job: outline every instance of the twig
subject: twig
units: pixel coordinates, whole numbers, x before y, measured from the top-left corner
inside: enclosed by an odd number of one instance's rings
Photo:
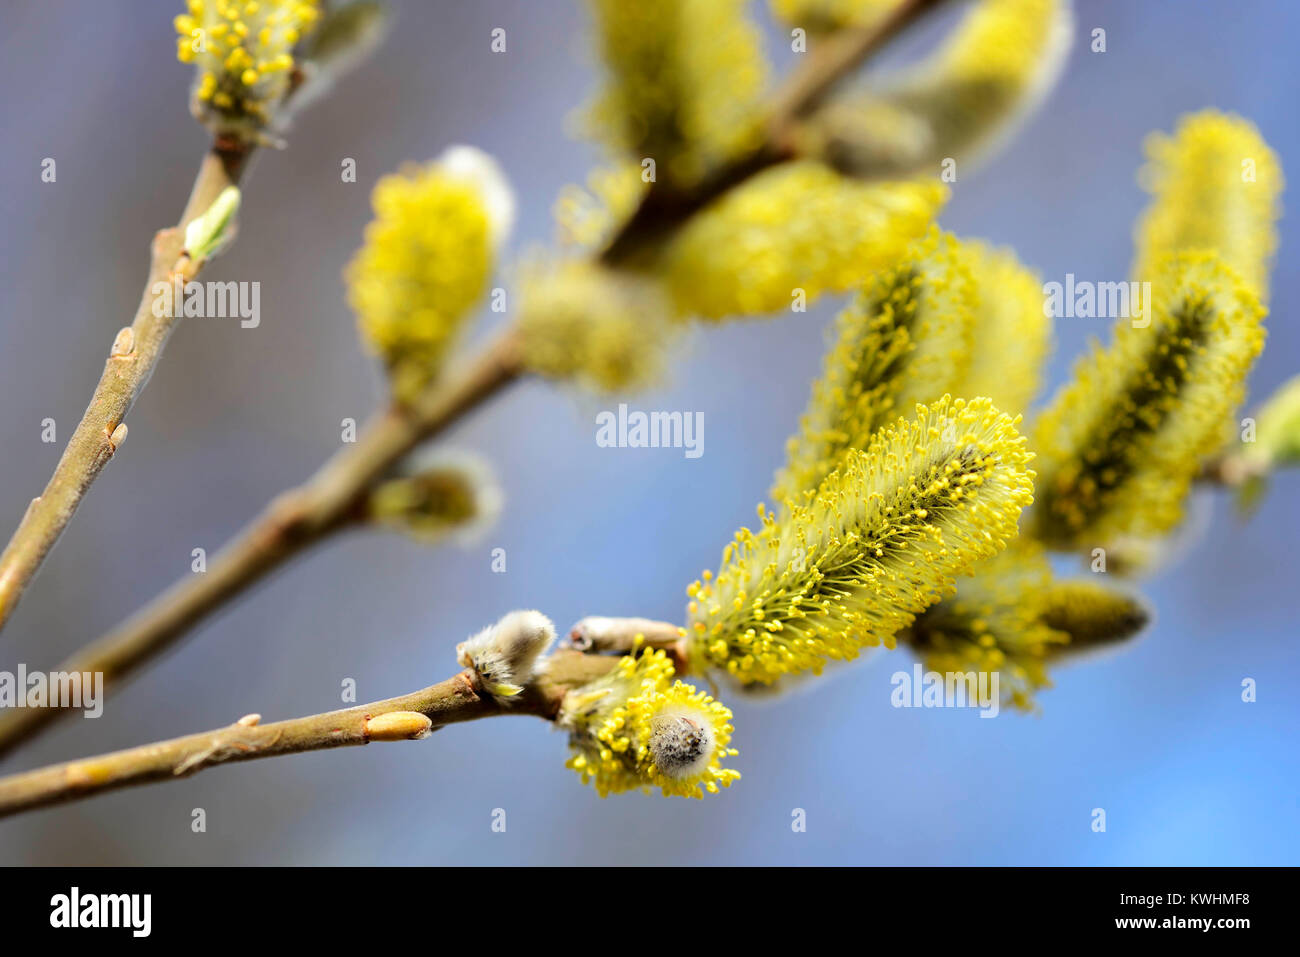
[[[126,436],[125,416],[152,373],[180,314],[175,309],[160,317],[153,312],[155,282],[169,282],[176,273],[188,280],[197,274],[203,263],[190,260],[183,252],[184,226],[207,209],[224,188],[237,183],[252,151],[250,146],[220,143],[203,159],[179,226],[160,230],[152,240],[149,276],[133,324],[118,331],[97,388],[41,496],[33,500],[0,558],[0,625],[2,629],[88,491]]]
[[[410,737],[422,737],[432,728],[502,714],[524,714],[554,720],[565,692],[608,672],[617,659],[559,650],[549,661],[548,669],[511,705],[502,705],[482,689],[472,669],[414,693],[347,709],[262,725],[255,714],[224,728],[61,764],[0,778],[0,817],[83,798],[119,788],[163,780],[173,780],[219,764],[368,743],[372,740],[400,738],[376,733],[380,727],[401,729],[406,721],[376,721],[381,716],[424,715],[429,722],[412,722]]]
[[[436,435],[467,411],[501,390],[522,373],[516,338],[509,332],[499,337],[458,374],[432,388],[410,409],[391,408],[371,421],[359,433],[357,442],[342,449],[305,484],[282,494],[210,561],[205,574],[187,576],[119,627],[64,661],[58,671],[103,673],[106,688],[170,645],[219,607],[317,541],[347,526],[374,482],[423,441]],[[12,709],[0,714],[0,756],[64,712],[58,708]]]

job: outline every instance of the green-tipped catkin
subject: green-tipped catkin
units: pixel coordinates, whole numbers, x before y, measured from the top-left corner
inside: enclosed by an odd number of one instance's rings
[[[547,265],[539,264],[527,269],[521,283],[521,307],[517,326],[523,363],[533,372],[554,379],[575,381],[595,391],[620,391],[651,386],[661,377],[676,330],[662,286],[652,278],[635,273],[608,269],[586,259]]]
[[[963,240],[975,285],[976,301],[969,368],[963,379],[955,380],[951,388],[955,394],[990,397],[998,408],[1013,413],[1025,412],[1039,390],[1043,365],[1052,349],[1052,321],[1044,312],[1041,276],[1019,262],[1012,250],[995,248],[975,240]]]
[[[1048,668],[1056,659],[1130,637],[1147,623],[1146,609],[1129,595],[1086,581],[1055,582],[1044,550],[1027,540],[1018,540],[1010,548],[971,567],[971,577],[959,580],[954,595],[928,608],[899,636],[917,652],[927,670],[943,673],[998,672],[1002,695],[1017,708],[1031,709],[1035,692],[1051,685]]]
[[[1279,160],[1252,123],[1238,116],[1207,110],[1182,117],[1174,134],[1152,133],[1145,145],[1148,161],[1140,173],[1139,180],[1153,200],[1141,217],[1135,231],[1136,255],[1134,278],[1149,282],[1162,257],[1173,252],[1196,250],[1216,251],[1225,263],[1237,271],[1261,299],[1268,300],[1269,273],[1278,241],[1276,222],[1281,212],[1280,196],[1285,182]]]
[[[463,454],[449,454],[438,450],[411,458],[392,476],[378,483],[368,497],[365,514],[368,521],[399,531],[423,543],[435,543],[452,536],[469,542],[495,522],[501,508],[502,494],[490,467],[478,458]]]
[[[381,178],[371,195],[375,217],[365,230],[365,242],[347,268],[348,293],[364,343],[384,360],[394,394],[400,402],[409,402],[437,375],[458,331],[487,288],[497,252],[513,221],[513,197],[499,167],[487,154],[466,145],[448,149],[435,162]]]
[[[1187,253],[1168,258],[1154,279],[1146,324],[1123,318],[1110,348],[1095,347],[1077,365],[1072,380],[1060,390],[1034,428],[1035,447],[1040,456],[1034,533],[1050,546],[1063,549],[1092,548],[1126,537],[1141,539],[1169,531],[1179,522],[1187,493],[1205,458],[1221,447],[1230,414],[1240,401],[1247,372],[1263,344],[1263,306],[1244,282],[1211,253]]]
[[[660,264],[679,314],[708,318],[771,313],[789,309],[800,300],[811,302],[819,295],[851,289],[872,273],[897,261],[912,241],[925,233],[946,198],[946,189],[936,181],[864,184],[843,177],[815,162],[793,162],[756,175],[692,217],[664,250]]]
[[[1073,34],[1073,18],[1068,0],[980,0],[972,9],[942,48],[901,75],[860,96],[831,102],[814,116],[808,127],[809,148],[846,173],[867,178],[896,178],[922,173],[937,175],[946,159],[962,164],[979,158],[1012,132],[1020,119],[1038,107],[1064,68]]]
[[[783,675],[806,671],[819,672],[828,660],[853,659],[863,646],[893,645],[896,632],[952,588],[955,578],[974,561],[997,552],[1016,534],[1019,514],[1032,500],[1031,454],[1016,429],[1017,420],[997,411],[987,399],[951,400],[946,396],[928,406],[918,406],[916,416],[879,430],[866,450],[850,450],[809,502],[784,507],[776,518],[760,509],[763,526],[757,533],[742,528],[725,550],[716,580],[708,572],[690,587],[688,638],[693,667],[723,669],[741,683],[770,683]]]
[[[664,796],[702,797],[704,792],[716,793],[740,777],[739,772],[721,767],[721,760],[738,753],[729,744],[732,730],[730,709],[682,681],[673,681],[674,668],[663,650],[643,650],[622,658],[609,674],[566,694],[555,723],[569,732],[572,755],[566,765],[579,773],[584,783],[592,783],[601,795],[658,786]]]
[[[976,292],[965,252],[955,238],[934,228],[926,239],[916,243],[898,262],[874,276],[858,299],[837,318],[837,338],[827,355],[822,375],[816,382],[798,434],[788,441],[786,466],[778,473],[771,495],[775,502],[800,501],[814,493],[827,474],[836,468],[849,448],[866,448],[874,431],[923,403],[935,399],[966,374],[971,351]]]
[[[608,75],[605,86],[586,123],[596,136],[638,162],[654,160],[656,179],[682,187],[694,184],[721,163],[758,145],[761,134],[761,95],[766,82],[767,65],[761,50],[761,31],[747,16],[747,0],[658,0],[653,4],[621,0],[591,0],[598,46]]]

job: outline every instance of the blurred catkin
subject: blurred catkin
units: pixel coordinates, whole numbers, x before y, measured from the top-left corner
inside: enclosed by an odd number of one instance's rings
[[[830,102],[808,126],[809,148],[841,170],[866,178],[897,178],[921,173],[936,175],[943,160],[976,161],[1012,132],[1020,120],[1038,106],[1062,73],[1073,34],[1073,16],[1068,0],[979,0],[938,51],[897,75],[889,75],[863,92]]]
[[[788,441],[786,465],[777,475],[771,494],[773,502],[803,501],[838,464],[850,448],[866,448],[874,431],[908,413],[917,405],[937,398],[965,376],[970,360],[976,291],[963,244],[936,228],[887,268],[872,277],[858,299],[838,316],[836,341],[827,354],[821,377],[814,382],[810,402],[801,420],[800,432]]]
[[[1121,318],[1111,347],[1094,346],[1077,364],[1072,379],[1057,394],[1034,426],[1034,447],[1039,454],[1038,503],[1032,528],[1039,538],[1054,548],[1081,549],[1104,546],[1126,537],[1141,539],[1167,532],[1179,522],[1187,493],[1205,458],[1221,447],[1228,418],[1241,400],[1246,374],[1263,344],[1263,307],[1248,285],[1212,253],[1200,252],[1169,256],[1156,272],[1146,326]]]
[[[883,20],[886,15],[901,5],[902,0],[769,0],[769,5],[774,16],[791,28],[802,28],[814,34],[831,32],[848,27],[859,28],[871,27]]]
[[[496,251],[508,230],[513,216],[513,200],[498,167],[490,157],[470,147],[453,147],[432,163],[381,178],[371,195],[375,217],[365,230],[365,242],[347,268],[349,302],[356,313],[362,340],[385,361],[395,398],[408,403],[438,373],[457,332],[486,289],[494,264]]]
[[[938,181],[861,184],[814,162],[794,162],[764,172],[732,190],[692,218],[666,247],[660,263],[678,313],[708,318],[769,313],[790,309],[800,294],[810,302],[823,293],[844,291],[862,282],[864,277],[898,260],[911,241],[924,234],[946,198],[946,190]]]
[[[954,595],[928,608],[899,636],[917,652],[927,670],[943,673],[998,672],[1003,696],[1019,709],[1031,709],[1035,692],[1050,685],[1049,666],[1063,656],[1128,638],[1146,624],[1148,614],[1140,603],[1125,593],[1086,581],[1055,582],[1044,550],[1028,539],[1019,539],[1006,550],[971,567],[972,576],[958,581]]]
[[[986,398],[968,402],[944,397],[928,406],[918,406],[915,417],[878,430],[865,450],[851,449],[809,502],[783,507],[776,517],[759,508],[763,524],[758,533],[742,528],[724,551],[717,580],[709,573],[690,586],[688,641],[693,668],[720,668],[742,683],[771,683],[783,675],[807,671],[819,673],[828,660],[852,659],[864,646],[893,645],[895,634],[919,612],[951,590],[956,576],[977,560],[995,553],[1015,536],[1019,514],[1032,500],[1031,455],[1012,418],[997,411]]]
[[[748,16],[748,0],[658,0],[654,4],[621,0],[591,0],[597,44],[607,75],[602,92],[590,109],[587,125],[596,138],[608,142],[621,157],[655,160],[657,177],[678,187],[690,187],[723,162],[758,145],[761,134],[761,98],[766,82],[767,66],[761,50],[761,32]]]
[[[1041,277],[1018,261],[1013,251],[993,247],[976,240],[963,240],[962,244],[974,279],[976,298],[969,364],[965,377],[950,386],[955,395],[990,397],[997,407],[1011,413],[1025,413],[1040,388],[1042,369],[1052,347],[1052,322],[1045,312]]]
[[[1268,301],[1268,276],[1278,241],[1276,223],[1281,211],[1280,197],[1284,184],[1280,162],[1252,123],[1236,115],[1207,110],[1182,116],[1173,135],[1153,132],[1144,143],[1148,161],[1139,173],[1139,181],[1153,198],[1135,228],[1136,258],[1132,275],[1139,281],[1151,281],[1163,256],[1173,252],[1200,250],[1215,251],[1226,264],[1236,270],[1262,300]]]
[[[659,282],[639,274],[608,269],[585,259],[552,264],[537,263],[525,268],[520,286],[521,305],[517,325],[523,363],[533,372],[554,379],[575,381],[595,391],[612,392],[646,387],[656,382],[664,372],[667,352],[676,334],[666,296]]]

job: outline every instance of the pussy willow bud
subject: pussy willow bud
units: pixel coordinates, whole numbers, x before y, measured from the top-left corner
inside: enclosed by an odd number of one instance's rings
[[[960,168],[969,168],[1012,133],[1020,120],[1037,108],[1062,73],[1073,35],[1073,18],[1068,0],[980,0],[937,52],[899,75],[885,78],[862,94],[832,101],[816,113],[807,125],[805,149],[847,173],[864,178],[896,178],[922,173],[935,176],[945,161],[956,160]]]
[[[1119,320],[1113,344],[1105,350],[1097,347],[1077,364],[1072,380],[1060,390],[1034,426],[1035,446],[1040,455],[1038,497],[1033,526],[1035,534],[1052,548],[1089,549],[1123,538],[1141,540],[1164,534],[1179,523],[1190,486],[1207,458],[1222,446],[1225,427],[1242,396],[1245,377],[1263,345],[1263,308],[1250,288],[1212,253],[1186,253],[1167,258],[1153,283],[1146,321]]]
[[[486,289],[497,251],[509,230],[515,213],[512,195],[498,166],[487,154],[468,146],[450,147],[434,162],[381,178],[372,195],[375,218],[366,228],[365,242],[347,268],[348,294],[364,343],[384,360],[396,399],[409,403],[437,374],[458,332]]]
[[[1069,635],[1069,644],[1051,650],[1054,655],[1068,655],[1130,638],[1146,627],[1151,617],[1149,609],[1132,595],[1083,580],[1056,582],[1044,590],[1040,598],[1042,622]]]
[[[660,284],[654,279],[629,272],[610,270],[585,259],[551,265],[537,264],[527,269],[521,283],[521,305],[517,326],[523,363],[533,372],[554,379],[575,381],[592,390],[605,392],[635,389],[653,385],[664,372],[666,357],[676,332],[670,314],[670,306]]]
[[[275,114],[290,87],[290,79],[294,66],[294,46],[313,28],[319,17],[318,0],[261,0],[245,3],[234,0],[187,0],[188,13],[175,18],[178,60],[198,66],[191,102],[192,113],[217,135],[233,136],[251,143],[262,140],[264,131],[274,126]]]
[[[775,502],[798,501],[814,493],[824,477],[838,466],[847,450],[865,448],[877,428],[944,394],[947,385],[961,380],[969,367],[976,292],[965,251],[955,238],[934,228],[925,239],[917,242],[896,262],[872,278],[856,302],[838,316],[835,341],[825,358],[822,376],[814,382],[812,396],[800,424],[800,433],[788,441],[786,466],[778,473],[771,495]]]
[[[421,542],[433,543],[451,536],[463,541],[472,541],[495,522],[500,513],[503,497],[491,468],[481,459],[461,453],[453,455],[438,450],[409,458],[394,475],[378,483],[370,493],[365,510],[365,519],[402,532]]]
[[[457,646],[457,659],[461,665],[476,672],[486,690],[500,703],[508,704],[521,693],[539,670],[539,660],[555,639],[554,628],[549,618],[537,611],[515,611],[504,616],[495,624],[486,628]]]
[[[761,100],[767,69],[760,47],[761,32],[748,16],[746,0],[660,0],[652,4],[612,0],[591,0],[597,43],[608,79],[586,122],[596,136],[639,163],[646,157],[655,160],[657,178],[684,187],[695,183],[724,161],[758,145],[761,129]]]
[[[185,228],[184,245],[186,253],[193,261],[204,261],[212,259],[232,240],[235,229],[234,222],[239,208],[241,195],[238,187],[229,186],[221,191],[208,209],[190,222]]]
[[[1243,443],[1233,442],[1228,453],[1223,454],[1219,464],[1222,480],[1238,489],[1238,504],[1244,510],[1250,510],[1257,504],[1267,487],[1271,472],[1276,468],[1300,465],[1300,376],[1295,376],[1277,389],[1256,414],[1254,442]]]
[[[946,396],[928,406],[918,406],[915,417],[878,430],[865,450],[848,450],[839,469],[828,476],[810,501],[785,507],[775,518],[759,507],[764,526],[756,533],[743,528],[725,550],[716,582],[710,573],[690,586],[688,641],[693,670],[720,667],[741,683],[770,683],[785,674],[821,670],[828,660],[853,659],[864,646],[894,645],[894,635],[922,610],[952,590],[956,577],[975,561],[997,552],[1015,535],[1020,511],[1032,501],[1031,455],[1015,427],[1018,421],[997,411],[987,399],[951,400]]]
[[[566,694],[556,723],[569,731],[572,756],[566,764],[580,774],[584,783],[592,782],[600,795],[658,786],[664,796],[702,797],[704,792],[715,793],[740,777],[738,771],[721,768],[721,759],[739,753],[728,746],[732,731],[730,709],[682,681],[673,681],[674,668],[662,650],[647,650],[623,657],[609,674]]]
[[[1242,277],[1260,299],[1268,300],[1269,274],[1278,241],[1276,224],[1281,212],[1280,196],[1285,183],[1280,162],[1253,124],[1239,116],[1208,110],[1183,116],[1173,134],[1154,133],[1144,144],[1148,160],[1138,179],[1153,200],[1141,217],[1134,233],[1137,247],[1133,276],[1139,280],[1150,282],[1162,258],[1171,253],[1193,250],[1213,251]]]
[[[659,264],[679,314],[709,318],[770,313],[789,309],[801,298],[809,302],[826,293],[844,291],[861,283],[864,277],[897,261],[912,241],[925,233],[946,198],[946,189],[936,181],[866,184],[850,180],[815,162],[794,162],[757,174],[693,216],[678,232],[663,253]]]

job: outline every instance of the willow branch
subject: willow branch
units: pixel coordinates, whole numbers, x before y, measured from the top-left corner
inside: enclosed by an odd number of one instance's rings
[[[776,92],[764,139],[758,147],[723,166],[688,191],[677,191],[665,182],[655,181],[639,206],[602,252],[601,260],[609,265],[627,265],[635,262],[693,215],[715,199],[766,169],[798,157],[795,144],[801,123],[823,103],[836,87],[859,70],[868,58],[945,0],[906,0],[879,24],[867,27],[849,28],[820,39]]]
[[[425,737],[429,731],[456,723],[507,714],[523,714],[554,720],[565,692],[606,673],[618,659],[560,650],[551,657],[546,674],[536,679],[514,703],[504,706],[483,690],[475,673],[471,669],[411,694],[346,709],[262,725],[255,714],[226,727],[0,778],[0,817],[83,798],[124,787],[185,777],[219,764],[367,744],[371,741]]]
[[[155,315],[153,289],[156,282],[171,282],[174,276],[192,280],[203,264],[186,256],[183,249],[184,226],[207,210],[223,189],[238,182],[251,153],[251,146],[218,144],[204,157],[178,227],[160,230],[153,239],[148,279],[132,324],[118,332],[95,392],[42,494],[32,501],[0,558],[0,629],[6,623],[88,491],[127,435],[123,420],[155,368],[179,316],[178,310],[165,311],[176,314]]]
[[[259,516],[209,561],[207,572],[182,579],[122,625],[67,659],[57,670],[103,673],[106,689],[173,644],[208,615],[312,545],[352,524],[372,485],[418,445],[440,433],[453,422],[518,378],[522,370],[516,339],[511,332],[502,335],[457,373],[433,386],[410,408],[392,407],[369,422],[359,433],[356,443],[345,446],[303,485],[285,492],[272,501]],[[13,709],[0,714],[0,756],[64,713],[61,708]]]

